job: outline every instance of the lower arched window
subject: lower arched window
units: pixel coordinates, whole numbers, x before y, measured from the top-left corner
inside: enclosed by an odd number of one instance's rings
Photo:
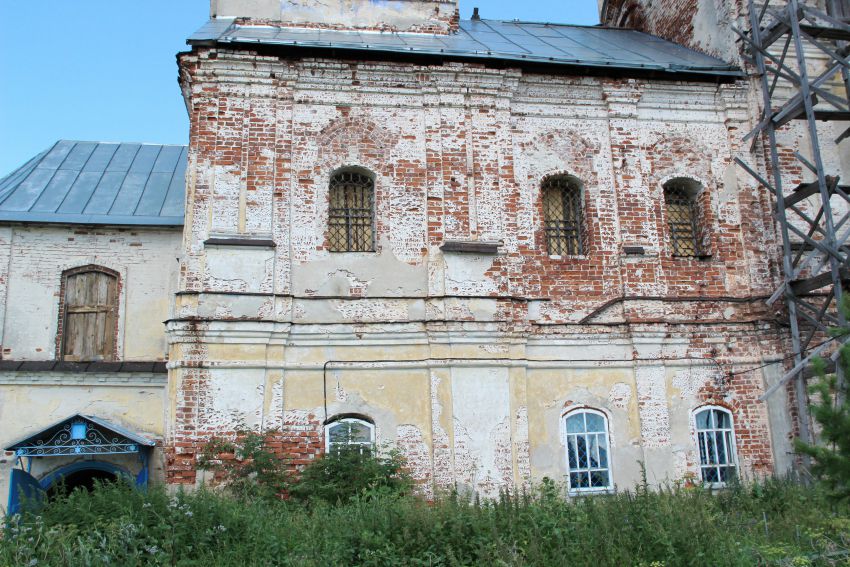
[[[588,409],[580,409],[567,414],[564,419],[569,489],[573,492],[598,491],[612,488],[610,464],[607,417],[599,411]]]
[[[735,476],[737,465],[737,460],[732,416],[730,412],[723,408],[712,406],[698,410],[695,414],[695,421],[697,436],[697,442],[700,458],[700,472],[702,481],[707,484],[718,485],[723,485]]]
[[[325,446],[326,452],[338,452],[348,450],[357,450],[361,452],[371,452],[375,444],[375,427],[373,423],[362,418],[350,417],[335,419],[325,426]]]

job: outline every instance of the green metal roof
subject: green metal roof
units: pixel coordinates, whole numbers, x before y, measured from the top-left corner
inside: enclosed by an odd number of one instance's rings
[[[221,18],[211,20],[186,41],[192,45],[269,45],[291,48],[327,49],[485,60],[632,71],[728,77],[741,77],[739,69],[721,60],[639,31],[599,26],[581,26],[547,23],[489,20],[465,20],[460,22],[458,33],[434,34],[322,29],[236,23],[234,19]]]

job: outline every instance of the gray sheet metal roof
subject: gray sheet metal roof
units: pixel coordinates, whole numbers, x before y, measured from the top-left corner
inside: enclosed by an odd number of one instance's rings
[[[447,35],[367,31],[348,31],[260,25],[239,25],[233,19],[212,19],[186,41],[191,45],[217,44],[258,44],[294,47],[410,54],[570,66],[736,77],[740,75],[739,70],[723,61],[639,31],[597,26],[578,26],[546,23],[488,20],[461,20],[458,33]]]
[[[92,142],[60,140],[49,149],[33,158],[21,167],[0,180],[0,221],[127,225],[181,226],[183,222],[187,146]]]

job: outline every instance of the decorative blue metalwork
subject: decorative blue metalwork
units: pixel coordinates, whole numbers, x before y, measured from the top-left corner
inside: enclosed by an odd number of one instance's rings
[[[140,453],[139,444],[114,432],[102,429],[95,424],[81,419],[70,422],[66,422],[47,439],[36,439],[27,444],[16,447],[15,452],[18,457],[29,457],[75,455],[94,455]]]

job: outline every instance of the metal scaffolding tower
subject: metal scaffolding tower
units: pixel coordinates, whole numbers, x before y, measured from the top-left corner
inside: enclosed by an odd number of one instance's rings
[[[762,5],[749,0],[750,31],[736,31],[746,45],[746,59],[756,68],[761,85],[763,107],[758,124],[745,138],[755,150],[761,140],[770,181],[754,167],[737,157],[735,161],[775,197],[775,217],[782,234],[783,283],[768,303],[784,298],[789,313],[794,362],[793,368],[764,393],[763,399],[794,379],[800,440],[812,442],[808,416],[805,369],[810,360],[835,346],[836,341],[829,340],[829,328],[847,324],[839,307],[845,286],[850,280],[850,187],[840,185],[837,172],[828,170],[821,151],[850,137],[850,127],[836,138],[822,133],[833,129],[818,128],[818,121],[850,121],[850,2],[846,0],[826,0],[826,12],[799,0],[768,0]],[[795,120],[808,142],[808,156],[794,150],[792,159],[776,140],[781,129]],[[809,180],[787,190],[782,179],[800,178],[800,170],[809,172]]]

